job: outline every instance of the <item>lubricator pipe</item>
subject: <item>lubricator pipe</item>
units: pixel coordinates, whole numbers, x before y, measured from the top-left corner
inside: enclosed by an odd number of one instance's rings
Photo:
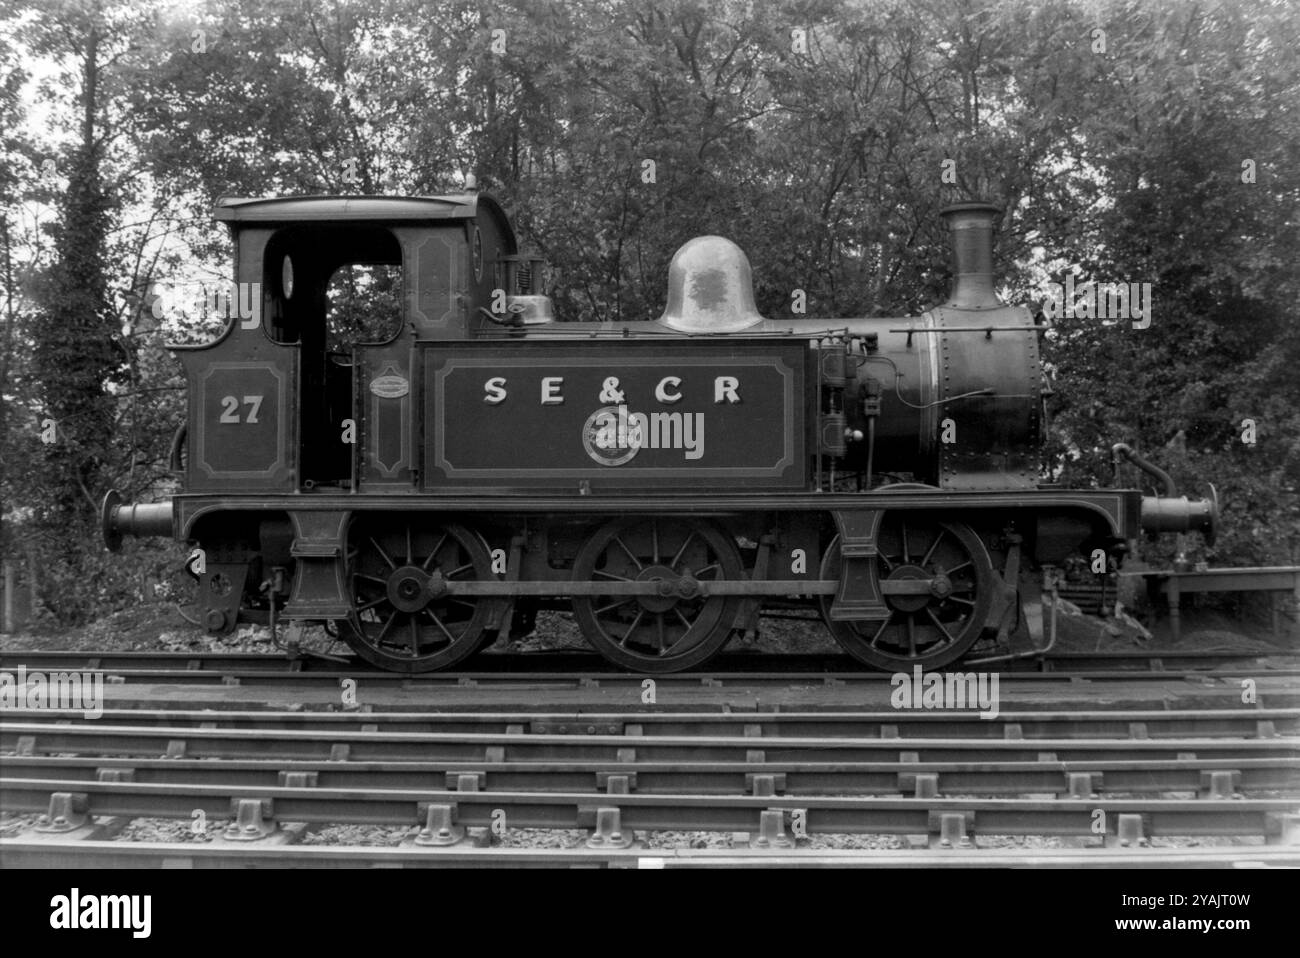
[[[1112,446],[1113,465],[1116,471],[1116,479],[1115,484],[1119,486],[1118,471],[1121,456],[1131,462],[1143,471],[1154,477],[1163,487],[1165,496],[1174,497],[1178,495],[1176,484],[1172,477],[1166,472],[1139,455],[1127,443],[1118,443]]]
[[[1112,448],[1116,469],[1123,457],[1159,481],[1166,493],[1160,497],[1144,496],[1141,502],[1140,525],[1144,531],[1159,533],[1165,532],[1182,533],[1190,531],[1199,531],[1212,546],[1217,536],[1219,522],[1219,505],[1216,489],[1210,484],[1210,498],[1193,501],[1177,494],[1177,485],[1169,474],[1136,454],[1127,444],[1117,443]]]
[[[124,536],[146,537],[151,536],[173,536],[174,511],[172,500],[160,503],[123,505],[120,495],[113,489],[105,495],[101,508],[101,530],[105,546],[112,552],[119,552]]]

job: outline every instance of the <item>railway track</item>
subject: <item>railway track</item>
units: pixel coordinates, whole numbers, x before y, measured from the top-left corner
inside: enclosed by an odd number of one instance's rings
[[[314,660],[285,661],[272,656],[190,656],[5,653],[0,671],[98,671],[121,678],[103,685],[103,712],[93,718],[78,709],[7,708],[0,712],[0,865],[209,866],[258,864],[432,866],[603,865],[613,867],[730,867],[774,864],[920,866],[1300,866],[1300,712],[1294,659],[1213,656],[1158,670],[1130,655],[1119,669],[1004,673],[998,711],[892,708],[890,677],[849,672],[753,673],[749,662],[705,676],[657,677],[657,701],[644,701],[644,676],[608,673],[494,671],[394,678]],[[395,829],[402,839],[388,848],[343,848],[302,843],[313,830],[338,823]],[[139,818],[206,823],[191,841],[115,841]],[[723,832],[731,848],[655,848],[660,832]],[[515,839],[533,829],[580,829],[565,848],[519,848]],[[819,847],[843,836],[871,836],[887,847],[863,851]],[[339,685],[352,677],[353,704],[341,702]]]
[[[644,676],[622,673],[593,653],[578,651],[482,654],[473,660],[473,669],[405,675],[377,669],[352,656],[321,657],[305,654],[293,658],[282,654],[115,652],[108,653],[0,651],[0,671],[14,671],[21,665],[30,670],[103,670],[130,680],[172,678],[177,681],[204,682],[212,674],[255,681],[303,676],[332,680],[364,674],[368,680],[401,682],[420,681],[434,686],[482,680],[501,680],[510,675],[559,679],[642,682]],[[1300,676],[1300,654],[1217,651],[1113,651],[1092,653],[1058,652],[1043,658],[991,663],[1007,681],[1052,675],[1065,681],[1096,677],[1135,678],[1228,669],[1248,669]],[[863,671],[857,663],[842,654],[777,654],[740,652],[719,654],[704,671],[656,676],[656,681],[695,684],[713,679],[786,682],[790,675],[830,675],[837,681],[888,682],[889,673]]]
[[[155,742],[125,745],[118,739],[88,745],[55,735],[32,737],[55,754],[16,753],[5,756],[4,780],[129,781],[145,785],[223,784],[275,786],[294,779],[329,788],[415,788],[434,782],[448,789],[474,788],[541,791],[551,788],[601,791],[613,776],[623,776],[643,794],[742,794],[755,788],[758,777],[767,776],[787,794],[887,795],[964,794],[997,795],[1032,793],[1074,795],[1184,792],[1235,796],[1285,790],[1298,784],[1300,753],[1294,739],[1224,743],[1218,740],[1184,739],[1122,749],[1109,743],[1048,740],[1015,747],[967,747],[959,740],[928,740],[877,748],[822,739],[775,739],[759,743],[707,737],[652,740],[633,749],[593,735],[572,746],[551,736],[531,736],[528,745],[500,737],[455,737],[447,742],[406,742],[405,752],[429,757],[391,758],[396,750],[361,734],[350,742],[326,741],[331,757],[306,758],[299,743],[251,736],[241,741],[225,733],[192,749],[193,738],[167,738],[165,752],[151,749]],[[92,747],[120,754],[93,753]]]
[[[201,710],[132,708],[109,709],[92,719],[76,709],[6,709],[3,741],[8,747],[25,736],[18,729],[79,748],[88,736],[100,741],[111,727],[119,737],[105,748],[128,747],[146,730],[156,729],[157,741],[169,736],[185,738],[198,728],[200,738],[229,732],[273,736],[279,731],[291,732],[306,741],[325,739],[338,732],[363,734],[366,741],[419,742],[430,735],[537,736],[628,735],[652,737],[677,736],[880,739],[915,738],[958,738],[978,741],[1063,738],[1156,739],[1221,736],[1269,738],[1300,733],[1300,708],[1211,709],[1074,711],[1005,711],[991,717],[976,712],[830,711],[766,711],[634,712],[458,711],[378,712],[364,708],[347,711]]]

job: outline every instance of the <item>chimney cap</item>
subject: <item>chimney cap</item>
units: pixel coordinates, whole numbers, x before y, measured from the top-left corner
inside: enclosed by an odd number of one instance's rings
[[[969,201],[949,205],[940,210],[939,214],[951,227],[956,228],[956,224],[963,221],[968,224],[979,225],[979,221],[984,218],[978,215],[973,216],[969,214],[985,214],[988,222],[991,226],[1004,211],[1004,207],[990,202],[980,201]]]

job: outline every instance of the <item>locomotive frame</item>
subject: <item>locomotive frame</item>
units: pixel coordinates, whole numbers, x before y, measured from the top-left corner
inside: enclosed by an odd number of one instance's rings
[[[957,661],[983,638],[1002,642],[1019,627],[1042,647],[1042,575],[1075,554],[1101,550],[1118,564],[1138,531],[1215,531],[1217,503],[1145,496],[1136,489],[1064,489],[1036,480],[1043,423],[1039,328],[1030,309],[1000,303],[992,286],[992,234],[998,208],[971,202],[944,210],[953,241],[955,283],[948,301],[917,318],[764,320],[754,308],[749,264],[738,248],[719,237],[696,238],[679,250],[670,269],[667,309],[657,322],[553,323],[550,304],[532,288],[536,258],[521,255],[506,215],[491,197],[470,191],[444,197],[317,197],[219,201],[215,217],[230,224],[236,247],[235,282],[258,291],[253,317],[233,320],[211,344],[175,348],[189,379],[189,411],[172,451],[185,491],[164,504],[125,505],[110,491],[102,509],[106,544],[117,549],[123,535],[172,535],[206,552],[199,583],[204,625],[215,635],[231,631],[242,614],[339,625],[358,654],[379,667],[410,672],[452,667],[500,636],[528,627],[539,603],[569,602],[586,639],[621,667],[653,673],[694,668],[716,653],[736,630],[756,631],[763,603],[793,599],[817,604],[834,639],[860,662],[882,669],[939,668]],[[372,262],[401,268],[401,328],[386,342],[356,342],[344,356],[325,341],[326,285],[338,267]]]

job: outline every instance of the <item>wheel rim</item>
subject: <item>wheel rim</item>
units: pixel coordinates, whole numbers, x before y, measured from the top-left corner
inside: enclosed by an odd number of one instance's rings
[[[935,670],[959,660],[979,637],[988,618],[992,595],[992,568],[985,546],[966,524],[928,521],[887,514],[880,529],[875,572],[890,616],[877,621],[835,621],[828,616],[833,596],[822,596],[823,618],[834,639],[852,656],[862,662],[886,670],[906,670],[916,665]],[[838,535],[830,544],[823,559],[821,579],[839,580],[842,566]],[[921,588],[925,591],[903,591],[911,585]],[[890,592],[889,582],[899,591]]]
[[[449,582],[493,579],[489,552],[481,537],[464,527],[452,525],[417,529],[401,525],[358,525],[350,537],[346,569],[353,605],[348,619],[349,643],[363,659],[392,671],[423,672],[450,667],[476,651],[487,637],[486,630],[495,610],[495,601],[454,596],[446,590]]]
[[[724,646],[742,603],[739,596],[704,596],[694,593],[692,582],[736,580],[742,578],[742,563],[733,539],[711,523],[687,523],[680,520],[648,518],[612,522],[598,530],[583,546],[574,563],[574,581],[615,583],[658,581],[661,593],[653,595],[600,595],[574,597],[574,615],[586,639],[606,658],[625,668],[647,672],[675,672],[699,665]]]

